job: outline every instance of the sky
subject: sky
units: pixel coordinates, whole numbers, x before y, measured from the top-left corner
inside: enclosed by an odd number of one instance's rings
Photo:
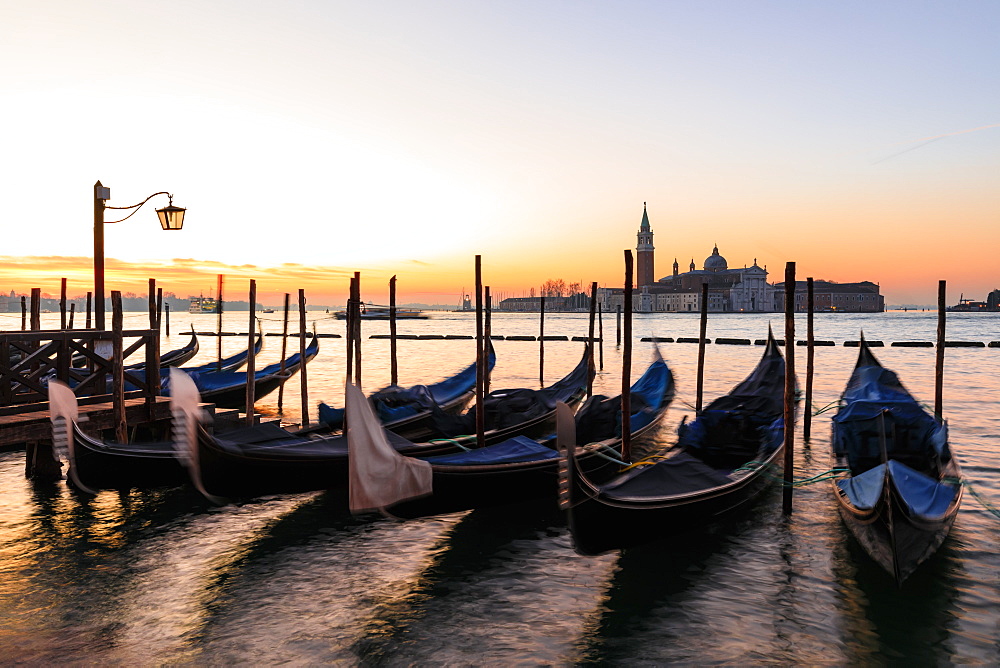
[[[787,261],[795,261],[799,278],[879,282],[888,303],[935,303],[938,279],[948,279],[949,299],[978,298],[1000,285],[1000,2],[988,1],[573,1],[189,1],[0,0],[0,86],[5,130],[0,137],[0,176],[6,185],[0,255],[0,290],[59,292],[59,277],[68,277],[70,295],[92,289],[93,183],[111,187],[111,207],[132,205],[163,190],[188,211],[183,231],[162,232],[154,213],[167,199],[158,195],[130,220],[105,227],[108,288],[144,293],[147,277],[180,296],[213,290],[217,273],[226,273],[230,295],[253,278],[264,303],[304,287],[312,303],[343,302],[351,273],[361,271],[364,298],[385,303],[388,277],[396,274],[401,301],[454,303],[474,285],[474,255],[482,255],[484,281],[495,294],[519,295],[549,279],[621,285],[624,249],[634,248],[645,201],[654,233],[657,276],[668,275],[674,258],[701,266],[716,242],[732,268],[757,261],[780,281]]]

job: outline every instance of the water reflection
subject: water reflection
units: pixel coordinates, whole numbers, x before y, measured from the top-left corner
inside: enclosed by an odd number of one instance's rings
[[[957,541],[952,536],[901,587],[871,559],[850,535],[846,527],[840,526],[840,541],[833,551],[835,577],[839,584],[837,605],[841,612],[839,633],[849,664],[880,663],[900,663],[906,665],[938,665],[951,663],[955,649],[950,642],[959,612],[955,604],[959,583],[965,576],[956,548]]]
[[[404,523],[346,516],[322,494],[270,497],[215,509],[185,488],[78,496],[61,484],[33,487],[23,480],[23,453],[0,453],[0,645],[4,658],[31,664],[76,661],[147,665],[164,663],[431,664],[807,664],[828,665],[995,663],[1000,657],[997,628],[1000,605],[1000,522],[967,496],[949,540],[900,590],[851,541],[825,483],[795,490],[794,516],[783,521],[778,487],[731,523],[668,543],[595,558],[578,557],[560,516],[543,507],[527,513],[496,509]],[[984,498],[1000,507],[1000,419],[993,408],[1000,398],[1000,350],[947,350],[944,400],[956,455]],[[862,326],[871,338],[932,340],[935,314],[817,317],[817,339],[855,339]],[[415,382],[436,379],[469,362],[470,342],[401,341],[400,378]],[[723,394],[755,364],[760,348],[712,345],[706,360],[705,397]],[[910,390],[926,401],[933,396],[934,352],[885,347],[878,354],[885,364],[899,371]],[[681,391],[657,440],[670,443],[687,401],[693,402],[697,346],[662,345]],[[537,344],[499,341],[496,386],[537,385]],[[322,354],[310,371],[310,396],[342,403],[343,339],[324,339]],[[816,407],[837,399],[857,353],[839,346],[817,349]],[[798,441],[796,477],[807,477],[829,468],[829,416],[814,418],[811,448]],[[770,316],[713,316],[708,335],[761,339]],[[698,336],[698,316],[643,317],[641,335]],[[387,342],[365,341],[366,382],[371,390],[387,382]],[[469,333],[471,320],[459,314],[406,325],[406,332]],[[546,345],[546,376],[573,367],[580,346],[554,342]],[[620,350],[608,344],[596,392],[618,394]],[[495,317],[494,333],[537,334],[537,315]],[[949,319],[949,339],[983,339],[984,318]],[[547,319],[547,334],[584,334],[586,314]],[[639,344],[633,354],[633,379],[646,367],[651,345]],[[285,394],[286,417],[294,420],[300,401],[296,383]],[[271,411],[277,395],[268,395],[258,408]],[[279,346],[270,346],[261,363],[277,358]],[[214,346],[203,346],[204,362],[215,356]],[[241,316],[225,326],[232,331],[245,325]],[[229,337],[227,354],[245,344]],[[214,315],[196,326],[213,330]],[[329,320],[319,331],[342,331]],[[614,343],[613,319],[605,335]],[[383,333],[377,323],[364,333]]]
[[[93,498],[72,491],[59,483],[26,487],[26,513],[5,532],[5,552],[11,543],[18,544],[18,556],[4,560],[3,613],[8,623],[18,630],[20,656],[26,660],[43,661],[60,657],[68,650],[92,651],[118,645],[128,602],[135,593],[136,562],[129,557],[157,527],[190,513],[203,502],[184,490],[158,490],[119,495],[110,491]]]
[[[534,504],[506,509],[477,510],[461,516],[403,608],[389,611],[380,619],[393,634],[366,639],[361,657],[381,664],[416,663],[474,664],[485,660],[500,664],[524,662],[524,657],[532,657],[532,663],[559,664],[570,662],[575,654],[574,639],[583,632],[585,614],[593,608],[600,595],[600,585],[606,574],[609,560],[581,558],[571,551],[568,532],[555,506]]]

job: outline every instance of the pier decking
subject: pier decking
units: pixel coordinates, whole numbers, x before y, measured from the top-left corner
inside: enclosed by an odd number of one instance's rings
[[[50,439],[52,429],[49,409],[0,416],[0,449],[23,445],[25,442]],[[125,415],[129,426],[170,418],[170,397],[156,397],[152,404],[143,398],[125,399]],[[111,401],[79,406],[81,417],[85,416],[88,431],[94,431],[115,428],[113,404]]]

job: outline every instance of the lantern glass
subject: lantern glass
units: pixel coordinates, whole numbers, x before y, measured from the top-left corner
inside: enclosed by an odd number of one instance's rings
[[[182,229],[184,217],[186,209],[181,207],[176,207],[172,205],[156,210],[161,226],[163,230],[178,230]]]

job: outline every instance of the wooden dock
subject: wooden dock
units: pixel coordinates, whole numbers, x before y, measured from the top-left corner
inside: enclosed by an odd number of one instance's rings
[[[0,450],[21,446],[27,442],[51,439],[50,411],[46,409],[9,415],[0,415]],[[152,404],[143,398],[125,399],[125,412],[127,423],[132,426],[169,418],[171,414],[169,397],[156,397]],[[86,417],[84,425],[88,432],[115,428],[113,404],[108,402],[79,406],[81,418]]]

